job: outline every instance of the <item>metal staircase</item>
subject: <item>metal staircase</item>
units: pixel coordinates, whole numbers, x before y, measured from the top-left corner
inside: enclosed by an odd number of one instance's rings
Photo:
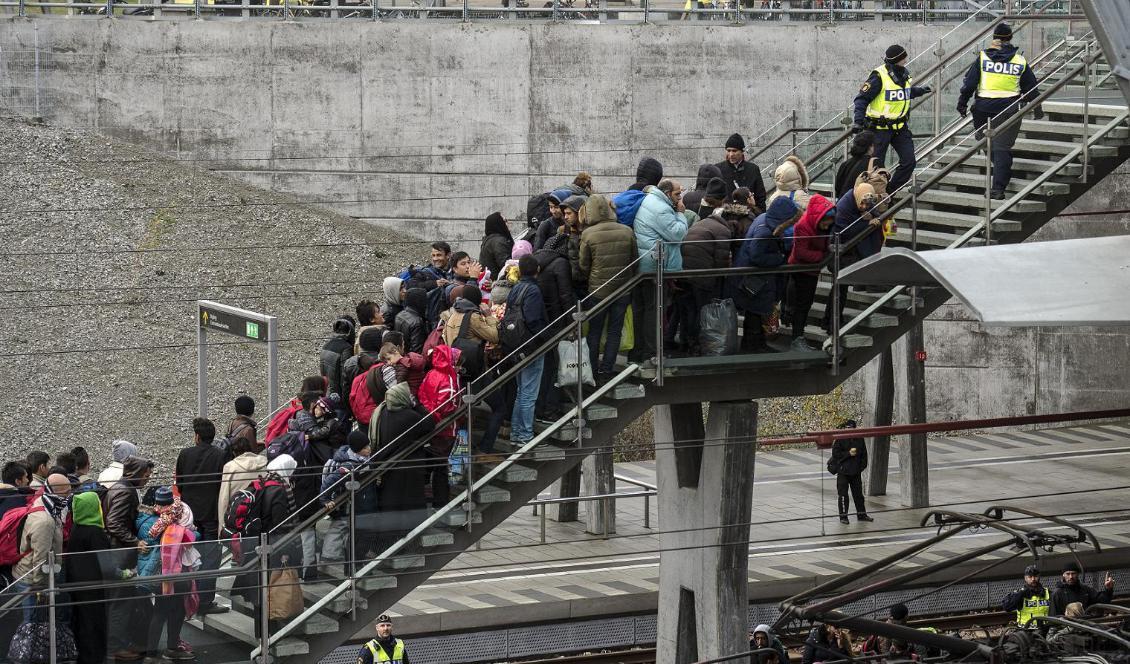
[[[497,464],[471,466],[466,487],[411,531],[376,556],[358,561],[352,573],[334,581],[305,586],[306,611],[268,635],[272,655],[287,661],[314,662],[369,626],[377,617],[597,449],[609,446],[613,436],[656,404],[756,398],[828,392],[949,298],[943,290],[921,290],[917,303],[899,287],[884,293],[848,292],[844,323],[837,332],[845,349],[831,368],[823,352],[673,359],[624,366],[611,382],[597,389],[579,391],[579,406]],[[1031,120],[1032,106],[1017,116],[1023,122],[1007,201],[987,200],[984,140],[971,134],[969,120],[939,121],[920,135],[915,190],[895,193],[890,210],[900,227],[888,244],[924,250],[954,250],[966,246],[1023,241],[1130,156],[1127,100],[1113,94],[1114,82],[1090,32],[1081,37],[1064,35],[1032,60],[1040,73],[1044,121]],[[487,385],[476,385],[459,412],[474,421],[484,397],[515,377],[520,368],[540,354],[552,352],[574,327],[571,322]],[[259,653],[248,606],[232,599],[232,613],[203,616],[202,627],[246,643],[253,656]],[[406,462],[425,441],[402,440],[376,452],[372,472],[351,487],[354,492]],[[811,154],[809,170],[815,180],[832,173],[850,136],[846,131]],[[819,324],[836,288],[826,272],[805,334],[816,342],[828,341]],[[938,77],[958,78],[973,57],[964,47],[939,63]],[[318,527],[315,518],[277,536],[271,546],[295,539],[301,530]],[[619,292],[639,287],[661,289],[653,276],[636,275]],[[970,48],[991,33],[995,20],[969,41]],[[717,276],[719,271],[697,271],[680,276]],[[727,274],[759,272],[749,268],[730,270]],[[254,559],[244,569],[257,569]],[[811,187],[827,193],[827,185]],[[828,134],[824,127],[811,136]]]

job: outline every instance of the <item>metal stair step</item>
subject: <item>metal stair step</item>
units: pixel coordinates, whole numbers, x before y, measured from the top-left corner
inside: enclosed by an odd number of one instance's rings
[[[312,603],[317,601],[328,594],[338,582],[331,582],[308,583],[303,584],[303,596],[306,601]],[[329,602],[326,608],[335,613],[344,613],[350,611],[352,605],[350,599],[350,593],[347,591]],[[359,595],[357,599],[359,609],[367,609],[367,601],[364,597]],[[365,589],[359,580],[358,584],[363,591]]]
[[[398,587],[398,583],[395,576],[378,570],[374,570],[357,580],[356,586],[365,592]],[[335,565],[322,570],[328,575],[338,580],[333,585],[339,581],[347,578],[341,566]],[[348,596],[346,596],[344,603],[346,607],[344,610],[349,610]],[[364,603],[364,599],[359,597],[359,603]]]
[[[971,187],[983,189],[985,185],[985,178],[983,174],[976,174],[958,171],[953,171],[946,175],[940,184],[951,186]],[[1044,183],[1037,189],[1038,193],[1045,195],[1064,195],[1070,193],[1070,184],[1061,182],[1049,182]],[[1005,190],[1011,192],[1018,192],[1029,185],[1033,180],[1013,178]],[[932,177],[939,171],[933,170],[924,170],[919,177],[921,182]]]
[[[538,478],[538,472],[536,468],[515,463],[508,466],[499,474],[502,481],[509,483],[520,483],[534,481]]]
[[[476,501],[481,504],[500,503],[509,502],[511,497],[510,491],[504,488],[488,484],[488,485],[478,490],[475,495]]]
[[[340,628],[339,622],[330,617],[320,613],[315,613],[308,617],[297,629],[297,634],[308,635],[330,633],[336,633]],[[239,612],[251,616],[255,607],[238,596],[232,596],[232,606],[233,610],[238,608]]]
[[[920,207],[917,214],[918,224],[930,224],[947,226],[958,229],[967,230],[976,226],[984,221],[984,217],[980,216],[928,209]],[[993,222],[993,231],[1006,232],[1013,232],[1021,230],[1022,224],[1016,221],[998,219]],[[912,211],[907,208],[904,208],[895,214],[901,232],[905,226],[908,233],[908,239],[912,218]],[[923,231],[920,228],[919,236]]]
[[[843,347],[848,349],[869,347],[873,345],[874,341],[870,336],[858,334],[848,334],[842,338],[843,343]],[[828,336],[824,330],[816,325],[808,325],[805,329],[805,338],[811,342],[815,342],[818,347]]]
[[[1067,141],[1056,141],[1044,139],[1032,139],[1021,136],[1015,143],[1013,148],[1014,152],[1031,152],[1041,154],[1047,154],[1063,156],[1075,150],[1080,144]],[[1091,156],[1097,158],[1112,157],[1117,155],[1118,147],[1111,145],[1098,144],[1090,147],[1089,151]]]
[[[1026,117],[1022,124],[1022,133],[1028,132],[1050,134],[1061,134],[1073,137],[1081,137],[1083,132],[1083,122],[1067,122],[1044,120],[1034,120]],[[1124,139],[1130,136],[1130,128],[1123,126],[1110,130],[1104,138],[1115,139]],[[1088,135],[1094,135],[1106,123],[1098,124],[1093,122],[1088,125]]]
[[[386,562],[392,570],[404,570],[424,567],[427,558],[422,554],[402,554],[394,556]]]
[[[527,460],[531,458],[535,461],[560,461],[566,458],[567,452],[565,448],[554,444],[543,442],[530,451],[523,459]],[[576,428],[570,425],[566,425],[550,437],[557,440],[568,441],[576,439]],[[495,451],[502,454],[510,454],[518,449],[507,441],[497,441],[495,445]],[[546,427],[535,420],[535,433],[541,433]],[[571,437],[557,437],[562,436],[571,430]]]
[[[549,434],[549,438],[556,441],[567,442],[575,441],[577,438],[577,428],[572,424],[566,424]],[[534,459],[539,461],[552,460],[556,458],[557,453],[553,451],[544,452],[542,456],[538,455],[541,450],[536,447],[533,455]],[[540,421],[535,421],[535,433],[541,433],[549,427]],[[591,439],[591,430],[586,426],[585,439]]]
[[[919,194],[919,201],[924,202],[966,207],[984,210],[985,198],[984,194],[970,193],[944,190],[930,189]],[[1018,214],[1025,214],[1035,212],[1041,212],[1046,210],[1046,204],[1042,201],[1029,198],[1025,198],[1012,205],[1009,210]],[[1004,200],[992,200],[993,210],[1001,207],[1008,201]],[[921,220],[921,208],[920,208],[919,216]]]
[[[880,298],[883,294],[848,289],[848,305],[854,302],[870,305]],[[907,294],[901,293],[893,298],[881,311],[888,310],[905,310],[911,307],[911,297]],[[830,296],[831,287],[830,282],[822,280],[818,285],[816,293],[818,297],[826,299]],[[918,301],[922,303],[922,297]]]
[[[466,525],[468,520],[466,511],[451,511],[444,514],[440,517],[440,522],[450,527],[460,527]],[[471,524],[477,524],[482,522],[482,516],[481,511],[472,511]]]
[[[1013,162],[1013,173],[1024,172],[1041,174],[1047,171],[1054,165],[1056,160],[1050,160],[1016,157]],[[976,172],[980,172],[982,179],[986,162],[983,150],[977,154],[971,156],[957,167],[966,172],[972,169]],[[1063,166],[1054,177],[1076,177],[1082,174],[1082,167],[1080,163],[1074,162]],[[937,156],[937,160],[943,163],[954,162],[961,154],[956,152],[949,154]],[[1089,168],[1093,171],[1093,166]]]
[[[614,400],[619,400],[641,398],[646,395],[646,387],[641,383],[637,383],[621,382],[614,387],[604,397]]]
[[[1058,114],[1083,116],[1083,104],[1079,102],[1045,101],[1041,105],[1046,114]],[[1112,119],[1126,112],[1127,107],[1123,105],[1100,104],[1090,103],[1088,109],[1088,114],[1093,117],[1103,117]]]
[[[865,328],[876,328],[897,327],[899,323],[898,316],[876,312],[869,315],[861,324]],[[822,321],[828,305],[824,302],[814,302],[810,311],[809,320],[818,322]],[[845,321],[853,319],[862,313],[863,309],[857,309],[845,308],[843,316],[843,321]]]
[[[585,419],[590,421],[611,419],[615,419],[618,415],[618,410],[613,406],[597,402],[584,409]]]
[[[429,548],[441,546],[447,546],[454,543],[454,533],[442,530],[429,530],[420,536],[420,547]]]
[[[255,636],[254,621],[251,616],[234,611],[225,613],[197,616],[188,622],[196,627],[210,629],[234,638],[249,645],[258,645]],[[280,657],[288,657],[309,654],[309,645],[302,639],[288,637],[282,639],[274,646],[276,655]]]
[[[917,230],[917,242],[920,247],[924,246],[938,248],[943,248],[948,246],[960,238],[960,234],[921,230]],[[911,230],[908,225],[900,224],[894,238],[888,238],[888,243],[892,240],[901,245],[909,246],[911,241]]]

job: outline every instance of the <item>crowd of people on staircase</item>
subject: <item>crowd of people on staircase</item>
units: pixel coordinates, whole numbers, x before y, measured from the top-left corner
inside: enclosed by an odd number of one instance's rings
[[[154,464],[129,441],[113,441],[110,464],[95,477],[87,451],[80,447],[53,457],[39,450],[4,465],[0,496],[0,573],[21,608],[0,615],[0,638],[14,662],[43,646],[47,595],[54,597],[57,647],[79,662],[189,660],[196,656],[180,633],[187,619],[232,610],[216,600],[216,578],[145,581],[151,577],[213,569],[252,561],[261,536],[286,543],[269,549],[270,582],[264,590],[259,569],[239,573],[230,596],[245,603],[261,635],[264,596],[272,631],[302,610],[301,583],[346,578],[363,562],[374,559],[451,500],[452,483],[473,463],[492,464],[532,441],[541,426],[565,415],[587,365],[594,387],[608,383],[624,365],[654,359],[660,331],[666,355],[711,355],[779,352],[769,341],[789,327],[791,352],[811,352],[808,324],[822,272],[835,252],[840,267],[878,252],[894,227],[886,215],[893,194],[909,181],[916,163],[907,121],[911,99],[932,91],[912,84],[905,49],[893,45],[859,91],[849,157],[838,167],[830,197],[814,191],[803,160],[791,155],[773,170],[771,192],[739,133],[727,138],[719,162],[702,164],[689,192],[652,156],[639,159],[635,179],[615,195],[601,194],[589,173],[530,199],[522,234],[498,211],[486,217],[477,258],[440,240],[430,244],[428,261],[384,278],[379,295],[334,320],[316,360],[319,372],[303,380],[294,397],[260,426],[251,397],[241,396],[222,435],[208,418],[193,419],[193,443],[180,452],[172,476],[151,483]],[[1037,94],[1035,79],[1003,23],[966,77],[957,109],[963,113],[975,91],[974,127],[1004,120]],[[868,461],[862,439],[847,439],[833,449],[842,521],[847,523],[850,491],[860,521],[871,521],[862,502],[860,476]],[[1053,596],[1031,583],[1004,601],[1023,620],[1043,610],[1061,613],[1094,599],[1070,584],[1065,570],[1065,586]],[[358,661],[408,661],[386,615],[380,617],[377,638],[363,648]],[[1014,130],[993,141],[994,198],[1002,198],[1009,179]],[[837,630],[823,626],[808,639],[804,664],[819,650],[851,654]],[[789,656],[766,626],[759,626],[750,637],[764,652],[756,661],[784,664]],[[471,427],[462,396],[485,391],[479,407],[480,427]],[[726,268],[785,268],[785,272],[724,274]],[[824,308],[823,331],[832,334],[835,316],[831,305]],[[892,174],[882,165],[889,147],[900,157]],[[549,342],[577,332],[583,340],[564,340],[554,353]],[[73,587],[62,594],[44,592],[62,581]],[[658,303],[655,278],[667,283]],[[840,290],[840,316],[848,297]]]

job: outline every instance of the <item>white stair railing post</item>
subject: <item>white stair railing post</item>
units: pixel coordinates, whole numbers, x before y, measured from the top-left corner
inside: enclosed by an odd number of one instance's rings
[[[992,156],[993,118],[989,117],[986,121],[985,129],[986,145],[986,171],[985,194],[985,245],[990,247],[992,239],[992,202],[991,193],[992,171]]]

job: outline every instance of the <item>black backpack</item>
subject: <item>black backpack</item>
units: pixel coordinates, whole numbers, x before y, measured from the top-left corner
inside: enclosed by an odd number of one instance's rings
[[[550,217],[549,198],[551,193],[542,193],[529,197],[527,207],[527,224],[529,229],[536,230],[541,220],[544,220]]]
[[[508,354],[516,350],[529,340],[532,336],[523,314],[523,307],[524,301],[528,295],[526,291],[532,286],[527,285],[525,290],[521,291],[521,296],[511,303],[507,307],[499,328],[500,345],[503,352]]]
[[[474,380],[480,377],[485,370],[484,351],[484,342],[480,339],[474,338],[468,334],[472,317],[475,312],[465,312],[457,336],[450,345],[461,352],[460,358],[459,373],[463,378],[465,382]]]
[[[213,446],[221,450],[224,454],[226,459],[231,459],[233,455],[230,450],[231,446],[244,430],[253,426],[249,423],[245,422],[233,430],[231,434],[221,437],[216,437],[213,441]]]

